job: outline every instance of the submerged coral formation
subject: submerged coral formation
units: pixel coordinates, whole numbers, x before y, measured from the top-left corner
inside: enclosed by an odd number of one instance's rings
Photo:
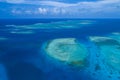
[[[56,22],[44,23],[39,23],[28,25],[16,26],[18,25],[6,25],[6,27],[13,27],[14,30],[13,31],[16,29],[23,30],[27,30],[25,29],[30,30],[43,29],[67,29],[80,28],[84,26],[84,27],[95,23],[95,21],[89,20],[69,20],[65,21],[60,21]]]
[[[8,39],[8,38],[0,36],[0,41],[3,41]]]
[[[58,39],[55,39],[51,41],[47,44],[46,49],[47,54],[54,58],[72,65],[83,66],[85,65],[85,62],[88,55],[87,50],[84,45],[79,42],[74,38],[62,38]]]
[[[120,43],[114,39],[109,37],[105,37],[95,36],[94,37],[90,37],[90,40],[94,42],[95,42],[95,44],[100,46],[101,45],[120,45]]]
[[[119,71],[120,71],[120,38],[119,40],[120,36],[120,35],[116,34],[112,35],[111,35],[107,37],[90,37],[91,42],[92,41],[99,47],[101,55],[104,57],[104,60],[107,65],[111,67],[109,68],[115,69]]]

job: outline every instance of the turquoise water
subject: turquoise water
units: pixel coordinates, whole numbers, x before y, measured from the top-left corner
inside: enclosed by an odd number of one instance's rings
[[[82,19],[83,20],[77,19],[33,19],[27,20],[29,19],[12,19],[10,20],[0,20],[0,75],[0,80],[105,80],[119,80],[120,78],[120,24],[120,20],[118,19],[108,19],[110,20],[104,19],[90,19],[86,20]]]

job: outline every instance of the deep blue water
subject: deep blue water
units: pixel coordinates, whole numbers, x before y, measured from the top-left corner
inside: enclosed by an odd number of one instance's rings
[[[79,68],[75,68],[61,64],[59,61],[54,61],[49,58],[44,53],[44,52],[41,48],[44,43],[50,40],[58,38],[76,38],[80,40],[84,43],[89,45],[92,43],[89,43],[88,38],[90,36],[98,36],[107,35],[113,32],[120,32],[120,19],[88,19],[96,22],[94,23],[96,24],[88,25],[86,26],[81,28],[59,29],[33,29],[34,33],[32,34],[14,34],[9,32],[14,28],[8,27],[5,26],[10,25],[14,25],[18,26],[25,25],[30,25],[38,23],[44,23],[44,24],[53,22],[66,21],[70,19],[1,19],[0,22],[0,37],[4,38],[6,39],[0,40],[0,80],[98,80],[100,79],[96,79],[95,76],[91,76],[88,71],[77,69]],[[71,19],[74,20],[76,19]],[[118,80],[120,79],[115,79]]]

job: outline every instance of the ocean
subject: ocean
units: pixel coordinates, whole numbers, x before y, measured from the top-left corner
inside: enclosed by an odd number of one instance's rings
[[[0,80],[105,80],[120,80],[120,46],[120,19],[0,19]],[[70,58],[66,59],[67,58],[66,54],[70,56]],[[76,46],[77,43],[77,48]],[[78,53],[80,54],[75,54]],[[78,56],[80,57],[75,57]]]

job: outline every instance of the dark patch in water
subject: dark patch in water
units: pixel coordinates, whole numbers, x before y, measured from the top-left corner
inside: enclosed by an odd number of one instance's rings
[[[95,71],[97,71],[101,69],[100,65],[98,64],[96,64],[95,67]]]

